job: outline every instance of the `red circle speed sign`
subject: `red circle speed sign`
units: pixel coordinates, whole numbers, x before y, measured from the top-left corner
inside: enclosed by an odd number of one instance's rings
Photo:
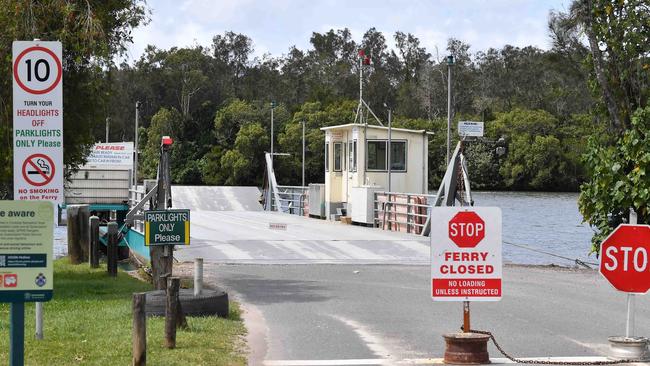
[[[13,67],[13,73],[14,79],[20,88],[31,94],[45,94],[57,87],[62,77],[62,67],[61,62],[55,53],[51,50],[47,48],[39,46],[34,46],[26,49],[19,54],[16,58]],[[44,58],[40,58],[36,60],[31,60],[28,56],[25,62],[26,71],[23,67],[23,69],[26,75],[22,75],[20,71],[21,67],[21,61],[32,52],[40,52],[45,54],[47,58],[51,58],[51,60]],[[50,60],[54,63],[52,69],[57,73],[51,76]],[[40,88],[26,86],[30,82],[36,83]],[[43,71],[41,72],[41,64]]]
[[[472,248],[478,245],[481,240],[485,237],[485,223],[479,215],[472,211],[463,211],[457,213],[449,222],[448,229],[450,239],[460,248]]]
[[[646,293],[650,288],[650,226],[646,225],[624,225],[618,227],[602,242],[600,252],[601,257],[600,262],[600,273],[617,289],[624,292],[635,293]]]

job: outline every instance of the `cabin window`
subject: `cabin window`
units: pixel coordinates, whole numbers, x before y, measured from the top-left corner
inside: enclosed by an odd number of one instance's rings
[[[326,142],[325,145],[325,170],[326,172],[329,171],[329,143]]]
[[[367,142],[367,147],[366,151],[367,155],[367,171],[387,171],[387,140],[371,140]],[[400,172],[405,172],[407,167],[406,161],[407,157],[407,143],[403,140],[391,140],[391,171]]]
[[[335,172],[339,172],[343,170],[343,162],[344,164],[343,155],[343,143],[337,142],[338,143],[334,143],[334,170]]]
[[[357,140],[353,140],[348,142],[348,149],[349,159],[348,166],[350,171],[352,171],[356,172],[357,170]]]
[[[406,145],[406,141],[391,141],[391,171],[406,171],[407,152]]]
[[[377,140],[375,141],[367,141],[367,147],[366,151],[367,157],[367,170],[386,170],[386,140]]]

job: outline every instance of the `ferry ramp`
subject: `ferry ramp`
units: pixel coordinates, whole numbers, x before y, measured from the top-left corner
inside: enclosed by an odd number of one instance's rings
[[[311,263],[382,264],[425,264],[429,262],[429,247],[427,239],[416,235],[384,231],[378,229],[345,224],[276,212],[263,211],[259,203],[260,191],[255,187],[199,187],[177,186],[171,188],[175,208],[189,208],[191,212],[191,242],[189,246],[176,246],[175,257],[181,261],[188,261],[198,257],[204,258],[207,262],[237,264],[307,264]]]

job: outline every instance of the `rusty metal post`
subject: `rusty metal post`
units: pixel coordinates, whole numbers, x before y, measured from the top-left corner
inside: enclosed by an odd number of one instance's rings
[[[469,333],[471,328],[470,323],[470,305],[469,301],[464,301],[463,304],[463,330],[465,333]]]

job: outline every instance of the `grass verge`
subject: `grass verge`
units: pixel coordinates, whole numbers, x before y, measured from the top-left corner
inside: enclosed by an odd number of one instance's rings
[[[38,341],[34,339],[34,303],[26,303],[25,355],[26,365],[131,365],[132,293],[151,290],[151,286],[120,271],[116,279],[106,276],[106,268],[90,269],[87,264],[71,265],[66,257],[54,262],[54,299],[44,305],[44,340]],[[201,317],[188,318],[189,330],[177,330],[177,348],[170,350],[163,347],[164,333],[164,318],[147,318],[147,365],[245,365],[242,336],[246,330],[240,318],[239,309],[236,303],[231,302],[229,318]],[[9,336],[9,304],[0,304],[0,364],[8,364]]]

